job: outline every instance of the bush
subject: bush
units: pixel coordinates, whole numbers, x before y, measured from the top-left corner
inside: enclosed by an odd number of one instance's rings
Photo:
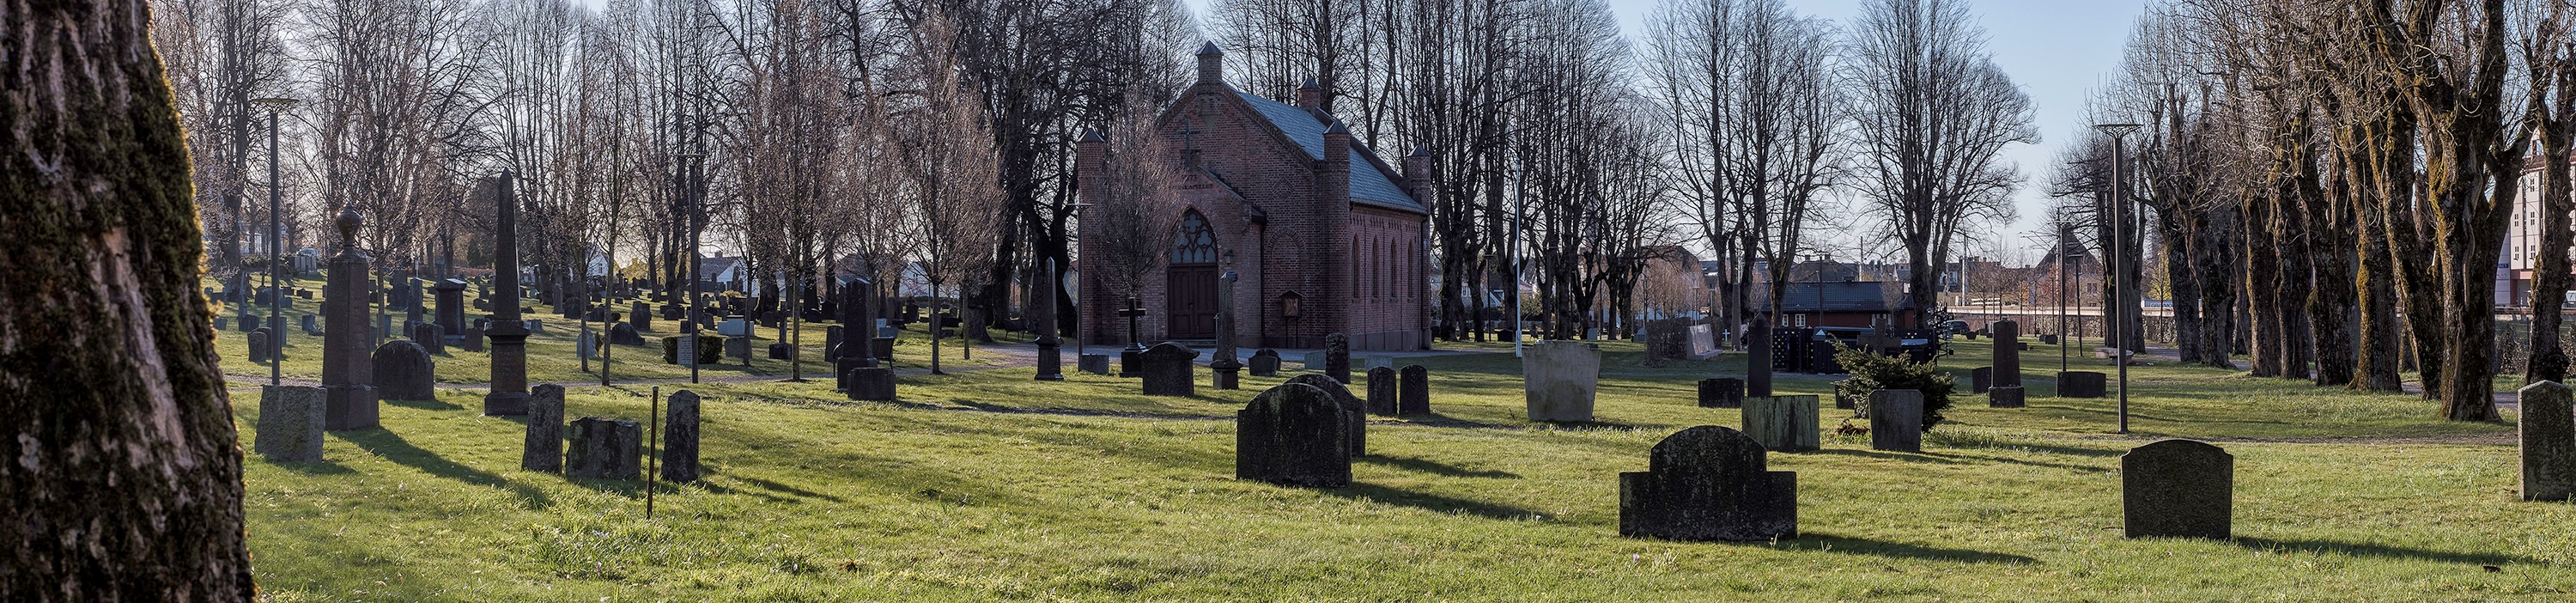
[[[1835,359],[1852,376],[1836,384],[1837,393],[1851,398],[1865,417],[1871,393],[1881,389],[1911,389],[1921,391],[1924,400],[1923,429],[1929,431],[1944,419],[1942,411],[1951,405],[1951,394],[1955,385],[1951,376],[1937,370],[1933,364],[1909,362],[1901,357],[1884,356],[1865,349],[1849,347],[1835,341]]]

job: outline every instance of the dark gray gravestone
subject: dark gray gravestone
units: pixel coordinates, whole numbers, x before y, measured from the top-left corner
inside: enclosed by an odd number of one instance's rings
[[[1818,395],[1792,395],[1788,396],[1747,396],[1741,414],[1741,424],[1745,426],[1743,433],[1770,450],[1781,452],[1811,451],[1820,448]]]
[[[1867,413],[1870,418],[1872,449],[1885,451],[1920,452],[1925,398],[1919,390],[1880,389],[1871,393]]]
[[[2026,347],[2019,339],[2019,326],[2016,320],[2006,319],[1994,323],[1989,327],[1993,334],[1992,351],[1991,381],[1989,388],[2001,386],[2020,386],[2024,384],[2021,378],[2020,352]]]
[[[565,474],[574,477],[617,479],[636,479],[641,476],[642,430],[639,423],[629,420],[617,420],[594,417],[584,417],[569,424]]]
[[[531,389],[521,464],[523,470],[557,473],[562,472],[564,457],[564,430],[565,412],[564,389],[557,384],[541,384]]]
[[[270,344],[271,334],[267,329],[263,328],[252,331],[248,338],[248,352],[250,361],[256,363],[266,362],[270,361],[270,352],[272,348]]]
[[[1139,372],[1143,394],[1153,396],[1194,396],[1194,363],[1197,353],[1191,349],[1169,342],[1155,345],[1139,355]]]
[[[896,399],[896,385],[894,375],[891,369],[884,367],[862,367],[849,370],[846,379],[847,385],[846,392],[849,399],[867,401],[892,401]]]
[[[628,323],[634,331],[650,331],[652,318],[649,304],[640,301],[632,304],[632,309],[628,316]]]
[[[217,316],[213,320],[213,329],[216,331],[222,331],[227,330],[230,322],[228,317]]]
[[[301,315],[299,322],[299,328],[309,335],[320,335],[324,331],[316,324],[316,315],[312,314]],[[321,311],[325,312],[329,311],[327,302]]]
[[[1366,456],[1366,444],[1367,420],[1365,402],[1352,395],[1341,383],[1319,373],[1306,373],[1290,378],[1285,384],[1305,384],[1330,394],[1343,413],[1350,448],[1349,457]]]
[[[1993,385],[1993,378],[1994,370],[1992,366],[1987,367],[1976,367],[1971,370],[1971,393],[1987,393]]]
[[[1719,426],[1696,426],[1668,436],[1652,448],[1648,472],[1621,472],[1619,533],[1623,536],[1690,541],[1738,541],[1763,542],[1796,537],[1796,481],[1794,472],[1767,470],[1764,445],[1735,430]]]
[[[464,281],[453,279],[445,279],[436,282],[433,288],[437,305],[437,323],[442,325],[445,330],[443,334],[452,335],[461,334],[465,323],[465,306],[462,295],[465,285]]]
[[[1104,354],[1081,354],[1078,359],[1078,371],[1106,376],[1110,374],[1109,367],[1109,357]]]
[[[2233,457],[2215,445],[2190,440],[2166,439],[2135,447],[2120,457],[2123,480],[2123,506],[2127,538],[2172,537],[2223,539],[2231,538]]]
[[[730,357],[747,360],[752,357],[752,337],[746,332],[744,335],[725,338],[724,353]]]
[[[372,378],[378,397],[388,400],[434,400],[434,366],[432,357],[415,342],[403,340],[391,340],[377,347],[372,354],[371,363]]]
[[[668,400],[664,419],[665,427],[659,467],[662,480],[673,482],[694,482],[700,477],[699,453],[701,401],[698,395],[687,390],[678,390]]]
[[[1991,408],[2020,408],[2024,407],[2025,395],[2024,386],[2016,385],[1994,385],[1987,391]]]
[[[2047,345],[2055,345],[2059,343],[2059,335],[2055,334],[2042,334],[2038,336],[2039,343]]]
[[[1371,414],[1392,416],[1399,413],[1398,388],[1396,370],[1386,367],[1375,367],[1367,371],[1366,391],[1367,395],[1366,406]]]
[[[2085,371],[2065,371],[2057,374],[2059,397],[2088,399],[2105,397],[2106,392],[2105,374],[2099,372]]]
[[[616,323],[609,328],[609,340],[612,345],[633,345],[638,346],[647,345],[646,339],[642,338],[637,329],[628,323]]]
[[[795,352],[795,346],[785,342],[778,342],[767,346],[767,358],[773,360],[792,360]]]
[[[434,323],[419,323],[412,326],[411,341],[430,354],[439,354],[444,353],[444,338],[440,326]]]
[[[485,330],[478,327],[467,327],[459,337],[460,347],[467,352],[483,352],[485,348]]]
[[[1698,381],[1697,398],[1698,406],[1704,408],[1740,408],[1745,394],[1743,380],[1728,378],[1711,378]]]
[[[1773,359],[1772,340],[1773,334],[1767,319],[1755,319],[1749,330],[1751,339],[1746,381],[1746,395],[1750,397],[1772,396],[1772,382]]]
[[[1410,415],[1429,414],[1427,383],[1427,369],[1419,365],[1408,365],[1399,370],[1399,414]]]
[[[1344,487],[1351,482],[1351,451],[1355,446],[1348,431],[1347,411],[1341,409],[1333,394],[1313,385],[1291,382],[1264,391],[1237,414],[1237,479],[1256,480],[1285,485],[1319,487]]]
[[[1349,338],[1346,334],[1337,332],[1327,335],[1325,349],[1325,374],[1345,386],[1351,382],[1349,351]]]
[[[1250,374],[1259,377],[1273,377],[1277,375],[1281,367],[1281,359],[1276,350],[1267,348],[1263,348],[1255,352],[1249,360]]]
[[[2519,427],[2522,499],[2532,501],[2564,501],[2576,496],[2576,407],[2571,401],[2571,388],[2555,382],[2543,381],[2526,386],[2519,391],[2520,413]]]
[[[326,393],[322,387],[263,385],[259,403],[260,416],[256,426],[255,451],[272,462],[317,462],[323,460]]]

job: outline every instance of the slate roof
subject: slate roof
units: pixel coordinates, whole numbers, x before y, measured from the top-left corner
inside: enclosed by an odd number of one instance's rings
[[[1352,202],[1428,215],[1428,209],[1415,200],[1389,176],[1388,169],[1363,144],[1352,144],[1353,164],[1350,188]],[[1323,137],[1329,125],[1306,109],[1237,90],[1236,94],[1304,150],[1312,159],[1322,160],[1324,151]]]
[[[1822,287],[1823,312],[1888,312],[1913,309],[1912,300],[1903,294],[1899,283],[1882,281],[1846,281],[1842,282],[1797,282],[1789,283],[1781,299],[1781,311],[1785,313],[1817,312],[1819,287]]]

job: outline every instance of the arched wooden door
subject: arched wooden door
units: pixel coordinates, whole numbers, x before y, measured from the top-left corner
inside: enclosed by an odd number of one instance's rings
[[[1171,339],[1214,339],[1217,305],[1218,251],[1212,228],[1204,216],[1194,209],[1184,214],[1176,233],[1167,268],[1166,306],[1168,318],[1167,337]]]

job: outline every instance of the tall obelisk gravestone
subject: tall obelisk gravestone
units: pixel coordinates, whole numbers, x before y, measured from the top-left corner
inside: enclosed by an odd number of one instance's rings
[[[358,213],[353,209],[342,212],[336,223],[343,241],[340,252],[327,261],[323,381],[326,394],[324,427],[328,430],[355,430],[376,428],[379,424],[378,395],[373,386],[372,363],[373,338],[368,325],[370,259],[358,250],[354,239],[362,222]]]
[[[490,390],[485,399],[484,414],[488,416],[523,416],[528,414],[529,395],[526,384],[526,359],[525,342],[529,332],[525,327],[521,313],[522,297],[516,236],[516,205],[514,189],[515,173],[505,170],[496,184],[496,255],[494,277],[497,283],[493,304],[494,318],[484,335],[490,339]]]
[[[1217,348],[1210,366],[1214,374],[1214,385],[1217,390],[1233,390],[1239,388],[1239,372],[1244,366],[1237,357],[1236,319],[1233,307],[1234,302],[1233,289],[1240,277],[1236,272],[1228,270],[1219,279],[1216,344]]]

